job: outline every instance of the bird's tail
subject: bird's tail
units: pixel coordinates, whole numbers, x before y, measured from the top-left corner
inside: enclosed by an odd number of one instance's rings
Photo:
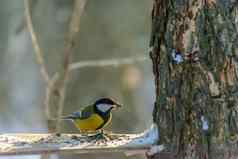
[[[69,116],[64,116],[60,118],[63,120],[72,120],[76,118],[74,115],[67,115]]]
[[[56,121],[60,120],[64,121],[62,120],[73,120],[75,118],[68,116],[63,117],[57,118],[53,118],[47,119],[51,121]]]

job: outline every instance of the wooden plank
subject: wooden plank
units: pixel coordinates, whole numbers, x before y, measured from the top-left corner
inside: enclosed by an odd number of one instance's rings
[[[103,138],[99,136],[91,135],[86,136],[81,134],[30,134],[32,133],[24,134],[0,134],[0,156],[7,155],[18,155],[50,153],[93,153],[116,152],[141,151],[147,151],[150,147],[150,146],[156,142],[158,138],[158,134],[157,129],[154,125],[150,129],[142,133],[136,134],[108,134]]]

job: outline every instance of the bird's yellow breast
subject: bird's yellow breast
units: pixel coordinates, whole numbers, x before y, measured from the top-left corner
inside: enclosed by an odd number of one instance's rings
[[[74,123],[76,126],[81,132],[96,131],[97,129],[105,127],[111,120],[111,113],[109,119],[106,121],[105,122],[101,116],[97,114],[94,114],[89,117],[90,118],[84,119],[78,119],[74,120]]]

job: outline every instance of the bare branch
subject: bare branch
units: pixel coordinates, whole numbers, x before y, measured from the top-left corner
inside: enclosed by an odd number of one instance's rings
[[[74,63],[73,62],[70,66],[70,70],[73,70],[81,68],[90,67],[97,67],[114,66],[119,66],[128,64],[132,64],[138,62],[142,62],[150,59],[145,56],[139,56],[141,57],[137,57],[121,58],[108,59],[102,60],[93,60],[85,61]]]
[[[42,75],[46,83],[48,83],[50,78],[49,77],[48,71],[47,71],[44,60],[42,51],[39,45],[39,43],[35,32],[33,27],[31,15],[30,8],[30,0],[24,0],[25,14],[26,22],[28,30],[29,30],[32,41],[32,44],[35,51],[36,59],[41,68],[40,69]]]
[[[52,118],[50,110],[50,100],[53,94],[53,91],[55,87],[55,84],[59,77],[59,76],[58,72],[56,77],[55,74],[51,80],[50,80],[46,89],[45,98],[44,105],[45,103],[45,113],[47,120],[51,119]]]
[[[82,15],[86,2],[86,0],[75,0],[74,8],[73,11],[70,23],[68,36],[66,40],[66,44],[65,51],[64,60],[62,77],[61,84],[59,91],[60,98],[59,99],[59,105],[57,113],[57,116],[59,119],[62,114],[64,105],[65,97],[65,93],[66,87],[69,71],[70,62],[71,60],[73,47],[75,42],[75,38],[79,31],[80,21],[81,13]],[[58,131],[60,128],[60,120],[57,121],[56,130]]]

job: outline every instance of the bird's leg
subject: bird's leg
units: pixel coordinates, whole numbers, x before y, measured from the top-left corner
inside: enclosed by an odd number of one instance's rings
[[[100,131],[99,129],[99,134],[104,135],[104,130],[102,128]]]
[[[88,133],[83,135],[86,135],[84,136],[92,140],[97,140],[95,139],[103,138],[101,131],[99,132],[97,132],[93,134],[92,134],[89,135]]]
[[[97,140],[102,139],[108,141],[111,139],[109,138],[108,134],[105,134],[102,128],[100,131],[99,129],[98,133],[97,131],[95,135],[91,136],[90,137],[89,135],[90,139]]]
[[[98,130],[100,131],[96,133],[96,136],[100,138],[100,139],[104,139],[107,140],[107,138],[105,134],[104,133],[103,129],[100,129],[102,130]]]
[[[101,131],[100,129],[98,135],[102,135],[100,136],[102,137],[108,141],[111,140],[113,140],[113,137],[111,136],[111,132],[103,130],[102,128]]]

